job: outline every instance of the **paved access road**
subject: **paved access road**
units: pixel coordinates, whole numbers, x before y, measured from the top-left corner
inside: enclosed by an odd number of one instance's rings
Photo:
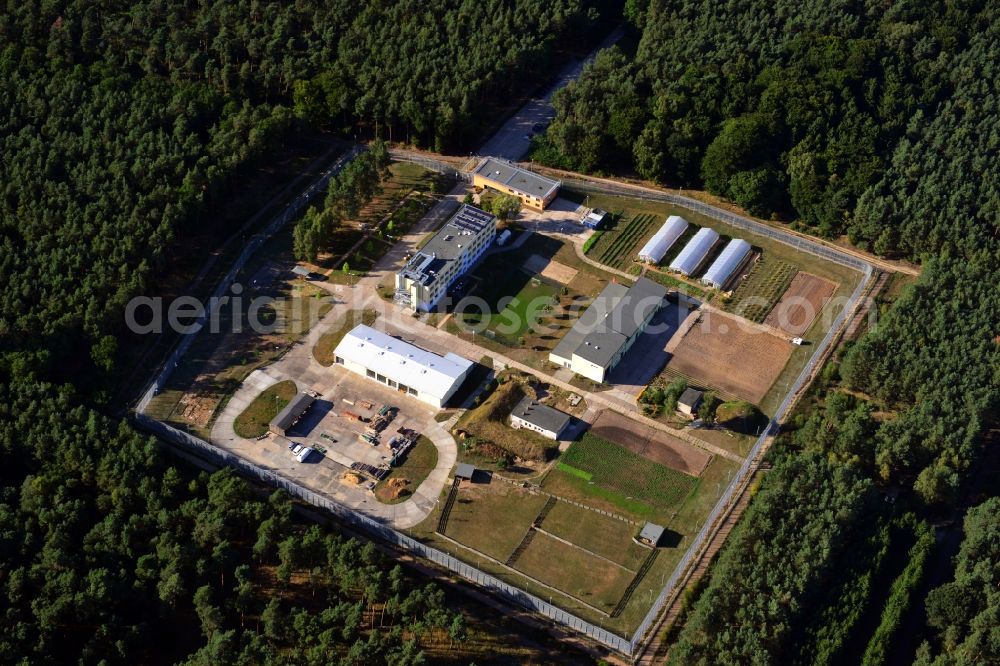
[[[547,125],[555,115],[555,111],[551,104],[552,97],[555,93],[580,76],[586,64],[593,60],[600,50],[610,47],[624,35],[620,26],[605,38],[586,59],[573,61],[564,68],[555,83],[543,96],[529,100],[520,110],[506,121],[494,135],[480,147],[478,154],[492,156],[514,161],[521,159],[527,152],[530,146],[529,134],[533,132],[533,127],[539,123]]]

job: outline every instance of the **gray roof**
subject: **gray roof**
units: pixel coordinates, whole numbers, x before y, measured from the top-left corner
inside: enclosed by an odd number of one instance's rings
[[[580,346],[589,333],[598,327],[603,321],[608,312],[610,312],[621,297],[629,291],[627,286],[617,283],[609,283],[593,301],[588,308],[577,320],[573,326],[563,337],[552,353],[559,357],[569,359]]]
[[[472,206],[462,205],[428,242],[411,258],[400,272],[410,279],[426,286],[432,284],[447,263],[453,261],[461,255],[463,247],[468,245],[471,239],[497,220],[494,216]]]
[[[560,186],[560,182],[540,175],[499,159],[488,157],[483,160],[477,168],[475,173],[484,178],[494,181],[523,194],[543,199]]]
[[[665,287],[643,277],[617,299],[610,311],[584,337],[573,353],[595,364],[606,366],[622,347],[661,306],[667,292]]]
[[[516,416],[544,430],[559,433],[570,423],[571,418],[569,414],[532,400],[529,396],[525,396],[512,410],[511,415]]]
[[[659,543],[665,531],[664,527],[648,522],[644,524],[640,533],[640,538],[645,539],[655,544]]]
[[[471,479],[474,474],[476,470],[475,466],[467,463],[458,463],[456,471],[456,477],[461,478]]]
[[[300,392],[280,411],[270,423],[269,425],[285,430],[292,426],[311,406],[315,399],[309,394],[304,392]]]
[[[703,392],[692,388],[687,388],[680,396],[678,399],[678,404],[686,405],[692,408],[703,398]]]
[[[601,366],[607,366],[615,355],[627,341],[627,337],[615,331],[602,328],[600,330],[596,330],[587,335],[581,345],[576,349],[574,353],[584,359]]]
[[[311,273],[306,267],[296,265],[292,270],[294,274],[305,277],[310,277]]]

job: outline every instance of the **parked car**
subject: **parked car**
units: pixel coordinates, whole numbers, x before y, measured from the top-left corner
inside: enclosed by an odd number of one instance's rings
[[[303,449],[304,447],[300,444],[296,444],[292,450],[292,453],[297,456],[298,456]]]

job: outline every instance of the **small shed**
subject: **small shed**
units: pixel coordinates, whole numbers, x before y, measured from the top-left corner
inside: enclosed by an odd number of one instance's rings
[[[307,279],[311,276],[311,272],[306,268],[302,266],[297,265],[292,269],[292,273],[296,275]]]
[[[313,396],[304,392],[300,392],[281,410],[269,424],[269,430],[276,435],[285,436],[294,425],[309,409],[315,401]]]
[[[529,396],[525,396],[515,407],[511,413],[511,426],[515,429],[528,429],[539,433],[548,439],[557,440],[572,420],[569,414],[532,400]]]
[[[648,522],[643,525],[637,540],[641,544],[655,548],[659,545],[665,531],[664,527]]]
[[[512,234],[511,235],[511,230],[507,229],[500,233],[497,237],[496,241],[497,245],[502,246],[509,240]]]
[[[703,392],[692,388],[687,388],[678,399],[677,406],[677,410],[683,414],[692,418],[695,416],[703,398]]]
[[[455,476],[459,479],[469,480],[471,481],[476,471],[476,467],[474,465],[465,463],[458,464]]]
[[[607,216],[607,212],[599,208],[595,208],[588,212],[583,218],[582,223],[587,227],[591,229],[599,229],[603,224]]]

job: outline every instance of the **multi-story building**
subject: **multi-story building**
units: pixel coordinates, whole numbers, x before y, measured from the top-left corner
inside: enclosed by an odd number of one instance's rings
[[[554,200],[561,185],[560,182],[537,174],[497,158],[487,157],[482,160],[473,173],[473,185],[482,188],[489,188],[498,192],[516,196],[525,207],[538,211],[544,210],[546,206]]]
[[[496,232],[496,217],[469,205],[463,205],[419,251],[415,253],[397,274],[395,301],[414,310],[426,312],[434,308],[445,295],[450,285],[473,266],[493,242]]]

